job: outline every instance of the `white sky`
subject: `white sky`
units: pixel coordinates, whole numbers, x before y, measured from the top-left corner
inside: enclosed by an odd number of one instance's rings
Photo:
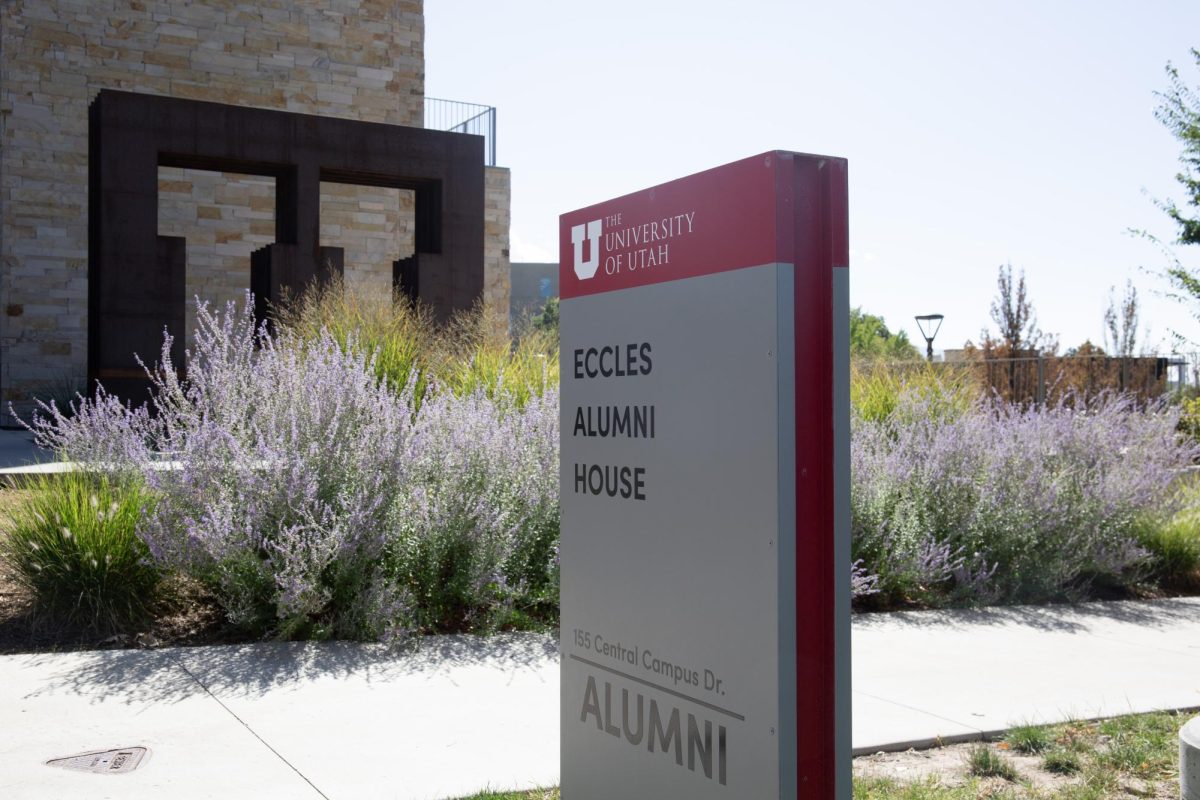
[[[1102,317],[1111,285],[1120,293],[1129,278],[1138,286],[1149,346],[1166,350],[1171,328],[1200,341],[1200,324],[1180,305],[1162,297],[1164,259],[1155,246],[1126,232],[1137,227],[1173,241],[1176,232],[1151,198],[1182,197],[1175,182],[1180,146],[1154,118],[1155,91],[1166,89],[1165,62],[1174,62],[1194,86],[1200,82],[1187,48],[1200,46],[1200,0],[1011,0],[984,4],[967,0],[740,2],[620,0],[586,3],[558,0],[425,0],[427,95],[498,107],[498,163],[512,169],[511,258],[515,261],[556,261],[558,214],[767,150],[786,149],[847,157],[850,165],[851,301],[922,341],[912,316],[939,311],[947,316],[934,347],[957,347],[987,326],[1000,263],[1024,269],[1039,323],[1068,347],[1102,338]],[[1200,252],[1179,251],[1185,262],[1200,267]]]

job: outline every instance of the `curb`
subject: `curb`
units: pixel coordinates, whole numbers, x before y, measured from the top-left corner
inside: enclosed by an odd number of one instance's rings
[[[5,488],[18,489],[25,488],[33,481],[44,478],[50,480],[58,479],[68,474],[79,470],[78,465],[69,462],[47,461],[0,469],[0,485]]]
[[[1179,735],[1180,743],[1180,779],[1182,800],[1200,800],[1200,717],[1195,717],[1182,728]]]

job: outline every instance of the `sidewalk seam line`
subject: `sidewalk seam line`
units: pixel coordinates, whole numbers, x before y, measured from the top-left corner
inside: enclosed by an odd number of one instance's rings
[[[960,722],[913,706],[859,690],[851,690],[855,693],[878,701],[887,703],[940,720],[965,728],[979,734],[985,733],[981,727]]]
[[[249,724],[234,712],[184,665],[182,661],[173,653],[167,651],[172,660],[210,697],[224,710],[241,724],[273,754],[293,771],[325,800],[331,799],[315,785],[311,780],[253,729]]]

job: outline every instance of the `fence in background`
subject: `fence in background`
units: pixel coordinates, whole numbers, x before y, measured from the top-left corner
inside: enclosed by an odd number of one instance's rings
[[[934,361],[931,366],[934,370],[954,372],[957,377],[968,378],[984,389],[1007,401],[1021,403],[1053,403],[1079,397],[1090,398],[1107,391],[1131,392],[1145,399],[1152,399],[1180,392],[1200,393],[1200,353],[1159,356],[1113,357],[1094,355],[1064,356],[1028,356],[1012,358],[985,357],[981,354],[945,361]],[[924,361],[888,364],[889,369],[899,370],[926,369]]]
[[[491,106],[427,97],[424,102],[424,127],[428,129],[470,134],[483,136],[485,140],[485,166],[496,166],[496,108]]]

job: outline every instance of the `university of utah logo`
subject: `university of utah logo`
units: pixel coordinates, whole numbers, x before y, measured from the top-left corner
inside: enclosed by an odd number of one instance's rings
[[[574,272],[580,280],[591,279],[595,274],[599,265],[600,240],[602,231],[602,220],[594,220],[585,224],[580,224],[572,227],[571,236],[574,252]],[[585,239],[587,243],[588,259],[584,259],[584,249]]]

